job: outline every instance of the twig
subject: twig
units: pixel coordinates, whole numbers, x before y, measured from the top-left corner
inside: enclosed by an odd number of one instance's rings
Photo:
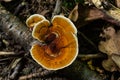
[[[1,62],[12,59],[14,58],[11,57],[6,58],[0,59],[0,63]]]
[[[57,0],[56,3],[56,4],[53,14],[52,12],[52,17],[60,13],[61,8],[62,0]]]
[[[9,55],[14,55],[16,53],[14,52],[7,52],[1,51],[0,54],[0,56],[3,56],[6,55],[4,56]]]
[[[28,75],[22,76],[18,79],[20,80],[24,80],[29,79],[35,77],[39,77],[37,76],[42,77],[43,77],[47,75],[51,74],[55,71],[44,70],[46,71],[34,73]]]
[[[23,61],[22,63],[23,59],[21,59],[17,62],[16,62],[11,66],[14,66],[14,64],[16,65],[13,72],[10,76],[10,77],[8,78],[13,79],[15,80],[17,77],[17,75],[21,72],[19,72],[23,63]]]
[[[26,3],[24,2],[23,2],[19,4],[16,9],[14,13],[14,15],[18,14],[23,7],[25,7]]]
[[[21,65],[22,64],[18,64],[14,70],[15,71],[11,74],[10,79],[15,79],[17,75],[19,72],[18,71]]]
[[[87,37],[82,33],[83,32],[78,31],[78,35],[80,35],[87,41],[96,49],[97,49],[96,45]]]
[[[78,58],[85,58],[89,59],[102,58],[106,58],[106,55],[105,55],[101,53],[97,53],[95,54],[80,54],[79,53]]]

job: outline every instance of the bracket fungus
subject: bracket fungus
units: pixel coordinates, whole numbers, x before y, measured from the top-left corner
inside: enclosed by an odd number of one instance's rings
[[[51,70],[56,70],[64,68],[70,65],[76,58],[78,54],[78,45],[77,34],[77,30],[73,23],[67,18],[61,15],[58,15],[54,16],[51,22],[51,23],[46,19],[45,18],[34,25],[32,33],[33,38],[37,39],[39,41],[44,43],[44,45],[38,44],[34,44],[30,50],[31,55],[34,60],[39,64],[46,69]]]
[[[35,15],[31,15],[26,21],[26,25],[30,28],[33,28],[37,22],[38,23],[40,21],[44,20],[46,18],[44,17],[43,16],[38,14],[33,14]]]

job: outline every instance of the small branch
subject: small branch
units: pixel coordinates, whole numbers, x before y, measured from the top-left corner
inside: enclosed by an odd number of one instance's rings
[[[12,59],[13,59],[13,57],[10,57],[6,58],[0,59],[0,62],[6,61]]]
[[[28,75],[22,76],[18,79],[20,80],[25,80],[35,77],[43,77],[47,75],[51,74],[55,71],[44,70],[46,71],[34,73]]]
[[[78,31],[78,35],[80,35],[87,41],[96,49],[97,49],[96,45],[87,37],[82,33],[83,32]]]
[[[16,54],[13,52],[6,52],[0,51],[0,56],[12,55]]]
[[[20,11],[20,10],[24,8],[26,4],[27,3],[23,2],[21,3],[17,6],[15,10],[14,15],[17,15]]]
[[[21,72],[19,72],[21,69],[21,67],[23,63],[22,61],[24,60],[20,58],[21,59],[18,59],[13,63],[12,68],[14,68],[14,69],[13,73],[9,76],[10,79],[14,79],[14,80],[18,77],[16,76]]]
[[[106,55],[105,55],[101,53],[97,53],[95,54],[80,54],[79,53],[78,58],[84,58],[91,59],[102,58],[106,58]]]
[[[9,58],[7,57],[12,58],[16,58],[14,57],[18,58],[16,57],[21,57],[25,55],[20,53],[24,53],[22,51],[18,53],[12,52],[0,51],[0,56],[5,56],[4,57],[5,58]],[[2,57],[2,58],[3,58],[3,57]]]
[[[56,4],[53,14],[52,12],[52,17],[60,13],[61,9],[62,0],[57,0],[56,3]]]
[[[19,72],[19,71],[21,64],[18,64],[15,68],[13,73],[10,75],[10,79],[15,79],[17,75]]]

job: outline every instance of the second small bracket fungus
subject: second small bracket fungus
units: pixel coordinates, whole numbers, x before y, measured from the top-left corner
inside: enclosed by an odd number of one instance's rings
[[[45,19],[45,17],[41,15],[37,14],[33,14],[35,15],[31,15],[26,21],[26,25],[30,28],[32,28],[36,25],[35,24]]]
[[[46,69],[51,70],[56,70],[64,68],[70,65],[76,58],[78,54],[78,45],[77,34],[77,30],[73,23],[67,18],[63,16],[59,15],[57,15],[53,17],[51,24],[50,23],[49,21],[45,19],[37,23],[34,27],[32,33],[33,38],[34,38],[45,43],[44,45],[36,44],[34,44],[30,50],[31,55],[36,62]]]
[[[49,25],[50,27],[50,22],[49,21],[45,19],[46,20],[43,20],[37,23],[36,24],[33,28],[32,35],[34,38],[39,40],[40,41],[44,41],[45,39],[45,37],[43,37],[47,34],[48,30]]]

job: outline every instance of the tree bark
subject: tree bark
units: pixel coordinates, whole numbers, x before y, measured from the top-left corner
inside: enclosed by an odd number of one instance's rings
[[[21,22],[17,17],[13,15],[8,11],[6,11],[4,7],[0,4],[0,28],[5,32],[9,34],[10,34],[11,38],[12,37],[18,42],[26,49],[24,50],[28,50],[30,48],[31,44],[32,41],[33,43],[33,38],[32,38],[30,30],[28,29],[26,25]]]

